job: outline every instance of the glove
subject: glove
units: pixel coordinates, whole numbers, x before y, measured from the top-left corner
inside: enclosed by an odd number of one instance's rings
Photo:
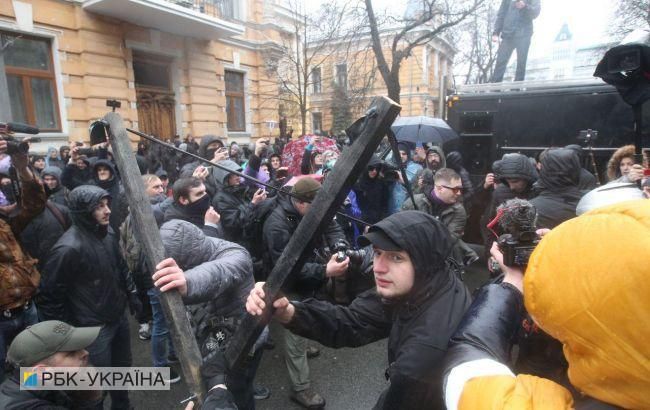
[[[127,296],[128,298],[128,302],[129,308],[131,315],[138,316],[142,313],[143,307],[142,303],[139,299],[136,292],[129,292]]]
[[[216,349],[204,358],[201,368],[201,374],[205,381],[207,390],[219,384],[225,384],[226,362],[224,352],[219,349]]]

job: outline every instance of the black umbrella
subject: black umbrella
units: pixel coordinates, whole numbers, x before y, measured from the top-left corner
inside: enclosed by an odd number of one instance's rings
[[[412,117],[400,117],[395,120],[391,127],[398,141],[407,141],[415,143],[430,143],[441,146],[449,142],[459,138],[458,134],[442,119],[423,116],[416,116]]]

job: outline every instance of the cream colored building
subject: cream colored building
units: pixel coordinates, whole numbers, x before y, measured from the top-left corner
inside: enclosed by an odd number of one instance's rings
[[[107,113],[106,99],[117,99],[121,104],[120,113],[128,126],[161,137],[213,134],[227,137],[231,140],[246,141],[250,138],[277,132],[268,130],[278,119],[278,101],[271,96],[278,89],[277,81],[268,65],[269,57],[278,52],[281,36],[291,36],[292,13],[276,0],[0,0],[0,27],[4,48],[1,55],[4,68],[0,77],[0,102],[9,100],[9,107],[0,103],[0,119],[31,123],[40,127],[43,141],[37,149],[79,140],[88,141],[88,124]]]
[[[385,84],[376,66],[375,56],[370,49],[369,37],[361,37],[352,43],[311,44],[320,54],[327,56],[324,63],[313,69],[310,87],[310,117],[313,131],[321,131],[326,132],[333,128],[332,106],[336,104],[334,100],[334,90],[342,84],[352,101],[352,117],[357,118],[368,108],[371,98],[378,95],[387,95]],[[399,75],[401,88],[400,101],[402,107],[401,116],[416,116],[421,115],[440,117],[444,109],[445,90],[451,87],[452,75],[452,67],[455,50],[444,38],[436,38],[424,45],[414,48],[410,56],[402,62]],[[396,32],[388,30],[381,33],[385,46],[384,53],[390,66],[390,51],[388,46]],[[331,47],[339,51],[332,52]]]

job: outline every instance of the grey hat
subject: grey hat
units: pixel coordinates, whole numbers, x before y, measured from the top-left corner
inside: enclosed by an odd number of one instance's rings
[[[32,366],[58,352],[70,352],[84,349],[94,342],[98,335],[101,327],[84,327],[76,328],[64,322],[52,320],[42,322],[32,326],[28,327],[16,336],[10,346],[7,353],[7,361],[17,366]]]

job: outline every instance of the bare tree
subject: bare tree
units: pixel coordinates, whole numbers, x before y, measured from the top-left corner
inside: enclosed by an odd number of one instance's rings
[[[388,18],[381,22],[375,14],[371,0],[364,0],[373,49],[377,63],[377,67],[386,85],[389,97],[399,103],[401,87],[399,79],[399,72],[402,61],[409,57],[414,48],[424,45],[460,23],[477,10],[484,0],[459,0],[455,1],[437,0],[421,0],[421,6],[417,12],[400,19]],[[389,23],[391,29],[395,34],[391,36],[388,45],[381,39],[382,23]],[[386,56],[383,48],[387,46],[390,56]]]
[[[453,38],[453,43],[457,45],[459,52],[455,59],[455,71],[458,77],[462,78],[464,84],[486,83],[491,79],[498,45],[491,40],[499,4],[499,0],[487,0],[477,9],[474,14],[458,25],[450,32]]]
[[[298,0],[290,0],[287,4],[293,16],[293,25],[290,31],[283,36],[280,49],[268,57],[271,61],[267,63],[267,72],[270,68],[278,78],[279,91],[270,98],[279,99],[286,113],[296,110],[301,118],[301,136],[307,130],[307,115],[309,111],[309,101],[310,89],[314,83],[313,72],[334,55],[340,52],[340,47],[307,47],[313,43],[326,44],[333,43],[345,46],[353,35],[354,30],[350,30],[345,24],[349,11],[347,5],[339,6],[335,3],[324,4],[314,15],[307,15]]]
[[[635,29],[643,28],[644,29],[650,29],[650,0],[617,0],[617,4],[615,8],[615,17],[610,32],[615,35],[622,37]]]

